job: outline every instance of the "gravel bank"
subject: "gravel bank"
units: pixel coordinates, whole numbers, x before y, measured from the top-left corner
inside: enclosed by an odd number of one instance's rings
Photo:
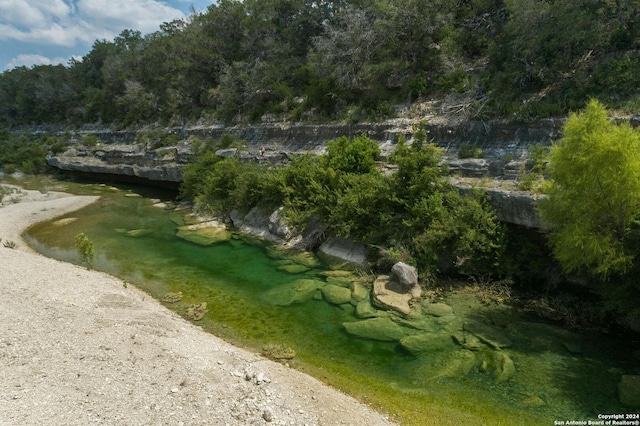
[[[29,249],[21,239],[20,233],[32,224],[76,210],[94,201],[96,197],[82,197],[56,193],[41,194],[34,191],[24,191],[20,201],[0,207],[0,378],[0,425],[85,425],[89,424],[150,425],[391,425],[387,417],[313,378],[245,350],[233,346],[184,320],[142,292],[109,275],[40,256]],[[7,241],[14,241],[18,247],[12,249],[2,246]]]

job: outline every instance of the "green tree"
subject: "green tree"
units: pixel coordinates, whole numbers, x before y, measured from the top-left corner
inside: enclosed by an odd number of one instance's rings
[[[618,124],[608,119],[607,109],[599,101],[592,100],[582,112],[571,114],[563,130],[563,138],[551,147],[549,166],[551,182],[548,199],[539,205],[543,220],[555,226],[550,238],[555,256],[567,272],[585,271],[604,280],[612,274],[623,274],[629,271],[637,257],[637,230],[640,217],[640,133],[626,123]]]
[[[327,143],[326,165],[336,171],[341,171],[347,173],[363,174],[371,172],[375,169],[375,162],[380,158],[380,149],[377,142],[363,135],[359,135],[351,138],[344,136],[338,138]]]

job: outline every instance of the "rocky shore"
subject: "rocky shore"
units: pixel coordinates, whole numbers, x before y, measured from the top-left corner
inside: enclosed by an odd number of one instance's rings
[[[51,192],[20,191],[11,196],[11,202],[0,206],[0,286],[3,296],[0,301],[0,424],[83,425],[88,424],[245,425],[249,424],[300,425],[392,425],[388,417],[309,376],[258,355],[233,346],[189,323],[142,292],[109,275],[43,257],[33,252],[21,239],[20,233],[30,225],[76,210],[94,201],[96,197],[80,197]]]

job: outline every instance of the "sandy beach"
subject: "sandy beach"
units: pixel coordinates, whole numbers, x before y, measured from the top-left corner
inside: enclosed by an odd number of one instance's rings
[[[181,318],[141,291],[109,275],[44,257],[32,251],[19,235],[31,225],[78,209],[94,201],[95,197],[24,191],[21,197],[0,207],[0,400],[0,425],[272,425],[393,425],[386,416],[309,376],[253,353],[233,346]],[[9,240],[17,245],[13,249],[2,246]]]

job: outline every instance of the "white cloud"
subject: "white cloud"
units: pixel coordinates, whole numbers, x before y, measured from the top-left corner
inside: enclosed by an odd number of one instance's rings
[[[69,60],[61,57],[51,59],[41,55],[35,54],[21,54],[14,58],[6,65],[6,69],[11,69],[22,66],[30,67],[34,65],[51,65],[66,64]]]
[[[111,39],[125,29],[140,30],[143,34],[156,31],[161,23],[186,16],[180,11],[155,0],[78,0],[74,5],[73,0],[0,0],[0,41],[15,41],[45,45],[65,46],[70,47],[79,43],[90,44],[97,39]]]

